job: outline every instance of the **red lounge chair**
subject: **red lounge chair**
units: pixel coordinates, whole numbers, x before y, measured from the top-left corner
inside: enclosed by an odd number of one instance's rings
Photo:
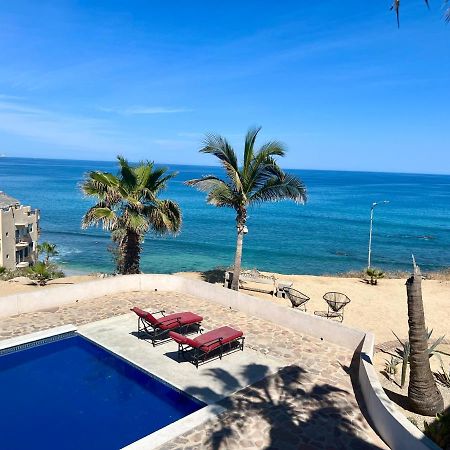
[[[226,345],[228,350],[232,350],[232,343],[238,343],[239,350],[243,350],[245,338],[242,331],[236,330],[228,326],[224,326],[203,334],[193,339],[187,337],[173,331],[169,331],[169,336],[178,343],[178,357],[184,355],[192,349],[192,355],[191,362],[198,368],[199,362],[206,359],[206,358],[213,350],[219,350],[219,357],[222,358]]]
[[[150,313],[137,307],[130,309],[138,315],[138,333],[145,331],[151,338],[154,347],[156,339],[170,330],[178,330],[182,333],[187,332],[189,328],[191,328],[198,332],[200,331],[200,325],[203,319],[204,318],[191,312],[183,312],[171,314],[166,316],[164,310]],[[160,314],[163,316],[158,318],[154,317],[155,314]]]

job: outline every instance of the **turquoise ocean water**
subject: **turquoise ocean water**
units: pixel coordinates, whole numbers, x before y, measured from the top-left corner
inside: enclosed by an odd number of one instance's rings
[[[296,273],[315,274],[334,273],[361,269],[367,265],[367,253],[370,205],[375,201],[389,200],[390,204],[376,207],[375,211],[372,264],[387,270],[410,270],[412,252],[424,270],[435,270],[450,266],[450,176],[405,174],[293,170],[308,186],[309,202],[303,206],[287,202],[263,205],[250,210],[248,224],[249,232],[245,239],[243,262],[245,267],[290,274]],[[83,199],[78,186],[85,172],[92,170],[116,171],[116,163],[110,162],[8,158],[0,158],[0,189],[24,203],[41,210],[41,239],[56,243],[60,250],[59,262],[65,269],[84,271],[112,271],[113,265],[107,249],[110,237],[100,229],[81,230],[80,223],[82,214],[89,206],[89,201]],[[143,271],[164,273],[205,270],[233,263],[235,240],[235,224],[233,211],[206,205],[203,194],[182,184],[185,180],[203,175],[221,173],[218,167],[186,166],[173,166],[169,168],[180,173],[163,195],[178,201],[182,208],[184,221],[182,231],[177,237],[156,238],[150,235],[145,238],[141,264]]]

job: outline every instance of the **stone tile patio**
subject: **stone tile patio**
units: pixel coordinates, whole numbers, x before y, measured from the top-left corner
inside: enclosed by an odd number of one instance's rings
[[[355,397],[350,375],[351,353],[346,349],[312,337],[296,333],[282,327],[188,295],[174,292],[131,292],[79,302],[73,305],[12,317],[0,319],[0,340],[69,323],[80,325],[129,312],[130,307],[137,305],[152,310],[165,309],[169,312],[191,310],[201,314],[209,328],[230,324],[243,330],[246,335],[246,345],[263,354],[267,354],[283,362],[284,367],[277,373],[239,391],[220,403],[228,409],[219,417],[175,439],[160,448],[165,450],[202,448],[207,449],[342,449],[347,448],[358,449],[387,448],[370,427],[361,412]],[[236,381],[227,377],[221,377],[221,369],[210,369],[211,375],[221,379],[224,388]],[[196,388],[188,391],[197,396]]]

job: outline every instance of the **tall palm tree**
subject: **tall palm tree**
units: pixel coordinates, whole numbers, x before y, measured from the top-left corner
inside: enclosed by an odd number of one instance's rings
[[[226,178],[222,179],[212,175],[190,180],[185,183],[207,193],[207,203],[220,207],[232,207],[236,212],[237,238],[232,286],[233,290],[238,290],[241,265],[243,241],[244,235],[247,231],[246,224],[248,207],[252,205],[289,199],[302,204],[306,201],[306,188],[302,181],[295,176],[287,174],[278,166],[275,157],[285,155],[285,148],[280,142],[274,141],[267,142],[255,151],[255,142],[261,127],[249,129],[246,135],[242,165],[238,164],[238,158],[235,151],[225,138],[219,135],[207,135],[200,152],[213,155],[218,158],[225,172]]]
[[[168,173],[166,168],[155,168],[153,162],[142,162],[135,166],[130,165],[124,157],[118,155],[119,171],[117,176],[107,172],[93,171],[87,173],[80,189],[86,196],[94,198],[97,203],[88,210],[82,218],[82,228],[101,224],[104,229],[111,232],[112,239],[117,244],[120,256],[118,260],[118,272],[122,274],[134,274],[140,272],[140,259],[141,245],[145,234],[150,230],[159,235],[170,233],[175,234],[180,230],[182,221],[181,210],[176,202],[169,200],[162,200],[157,197],[167,186],[168,181],[174,177],[177,173]]]
[[[420,268],[416,265],[414,260],[414,272],[406,283],[407,288],[408,308],[409,339],[410,345],[410,377],[408,389],[408,396],[411,409],[415,412],[424,415],[434,415],[443,411],[444,407],[443,399],[437,387],[430,367],[429,358],[427,330],[425,324],[421,284],[422,279]]]

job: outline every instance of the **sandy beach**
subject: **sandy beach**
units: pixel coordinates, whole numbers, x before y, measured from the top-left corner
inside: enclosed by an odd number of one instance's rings
[[[313,314],[315,310],[326,310],[326,304],[322,297],[327,291],[336,291],[344,293],[351,299],[351,303],[346,307],[344,324],[350,326],[375,333],[377,344],[395,340],[392,330],[401,338],[407,337],[408,324],[405,279],[383,279],[375,286],[368,285],[359,278],[350,278],[304,275],[290,275],[274,274],[281,280],[289,280],[294,283],[293,287],[311,298],[307,305],[307,312]],[[433,329],[433,338],[443,335],[450,336],[450,281],[430,280],[424,280],[422,284],[423,290],[423,299],[427,324],[429,329]],[[285,305],[290,307],[290,302],[286,299],[273,297],[269,294],[261,293],[243,289],[243,292]],[[197,279],[203,279],[201,273],[195,272],[181,272],[176,275]]]
[[[344,293],[351,299],[351,303],[346,307],[344,324],[352,327],[375,332],[377,345],[395,340],[391,330],[395,331],[401,339],[407,337],[407,309],[405,279],[382,279],[377,286],[368,285],[358,278],[348,278],[325,276],[297,275],[290,275],[274,274],[278,279],[290,281],[294,283],[293,287],[299,290],[311,298],[307,305],[307,312],[313,314],[315,310],[326,310],[326,304],[322,297],[327,291],[336,291]],[[433,329],[433,338],[443,335],[450,336],[450,281],[432,280],[423,280],[423,297],[426,319],[428,327]],[[16,293],[31,291],[43,288],[37,286],[27,285],[9,281],[0,281],[0,297]],[[75,275],[50,281],[48,287],[58,286],[83,282],[98,278],[94,273],[87,275]],[[273,297],[269,294],[247,290],[242,292],[253,295],[290,307],[290,302],[286,299]],[[183,277],[204,280],[204,275],[200,272],[180,272],[175,274]]]
[[[0,296],[6,296],[24,292],[33,291],[37,289],[41,289],[43,288],[35,285],[29,285],[10,280],[8,281],[4,281],[0,280]],[[68,285],[87,281],[98,278],[96,275],[87,274],[89,275],[79,275],[69,276],[62,278],[56,279],[49,282],[45,287],[52,287],[64,285]]]

